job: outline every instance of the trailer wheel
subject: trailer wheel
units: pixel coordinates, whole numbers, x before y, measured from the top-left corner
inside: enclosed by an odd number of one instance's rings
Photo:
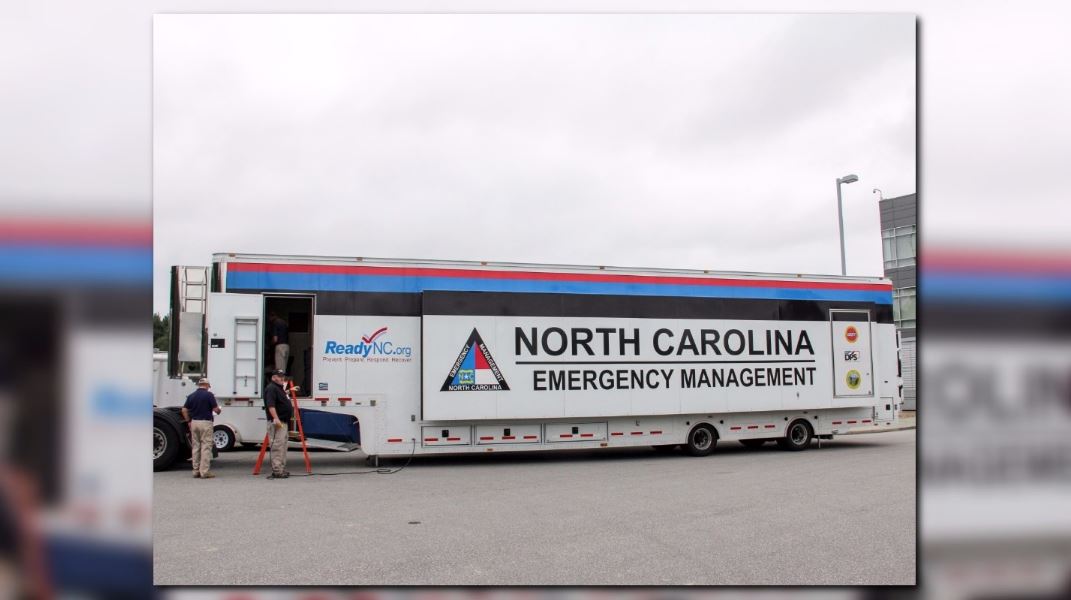
[[[792,422],[788,427],[786,433],[786,437],[777,439],[777,443],[780,448],[785,450],[798,451],[806,449],[810,445],[813,435],[813,431],[810,425],[804,420],[800,419]]]
[[[741,444],[748,448],[758,448],[764,445],[768,440],[764,439],[743,439],[739,440]]]
[[[153,471],[161,471],[170,468],[178,456],[180,443],[178,434],[172,426],[163,418],[154,416],[153,425]]]
[[[225,451],[229,451],[233,449],[236,443],[236,437],[233,431],[228,427],[224,425],[215,425],[213,433],[213,442],[216,449],[221,452]]]
[[[686,443],[682,445],[686,453],[692,456],[705,456],[710,454],[716,445],[717,441],[717,435],[714,429],[709,425],[705,424],[701,424],[696,426],[689,432]]]

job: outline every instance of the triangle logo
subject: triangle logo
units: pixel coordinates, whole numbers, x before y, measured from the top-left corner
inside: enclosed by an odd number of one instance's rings
[[[477,330],[474,328],[459,354],[439,391],[509,391],[509,387],[486,345]]]

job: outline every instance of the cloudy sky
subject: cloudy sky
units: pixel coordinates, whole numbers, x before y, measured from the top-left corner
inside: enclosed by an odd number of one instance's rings
[[[154,232],[157,311],[166,306],[168,264],[207,264],[213,251],[483,260],[817,273],[839,272],[835,178],[857,172],[861,182],[844,187],[849,274],[882,275],[876,186],[888,197],[915,192],[915,18],[910,15],[645,15],[157,15],[154,26]]]

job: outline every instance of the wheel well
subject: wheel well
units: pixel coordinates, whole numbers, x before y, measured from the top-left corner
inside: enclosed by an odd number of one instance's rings
[[[240,434],[236,427],[229,423],[216,423],[213,429],[221,427],[229,430],[235,441],[235,445],[244,443]]]

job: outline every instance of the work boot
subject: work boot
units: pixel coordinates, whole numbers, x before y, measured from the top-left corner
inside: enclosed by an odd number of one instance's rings
[[[200,473],[195,471],[194,473],[193,471],[193,478],[195,478],[196,479],[201,477]]]
[[[202,480],[203,479],[209,479],[217,477],[212,473],[210,472],[207,473],[201,475]]]

